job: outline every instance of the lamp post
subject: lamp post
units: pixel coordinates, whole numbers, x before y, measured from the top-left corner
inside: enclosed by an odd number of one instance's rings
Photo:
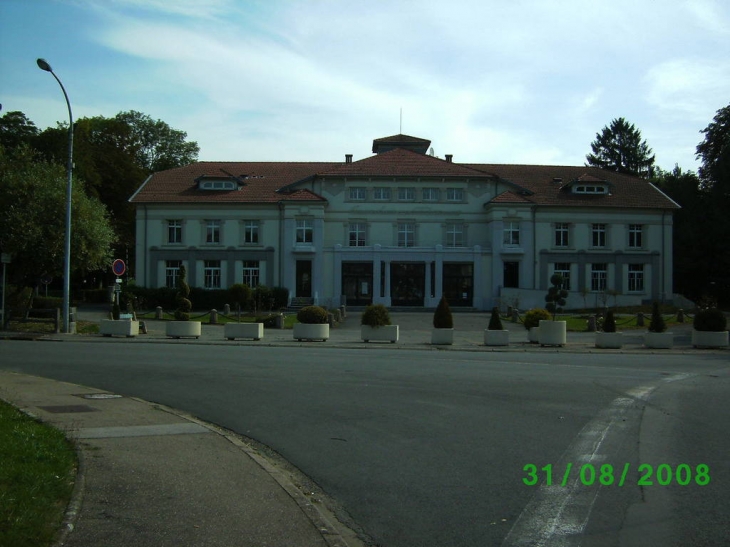
[[[68,152],[67,165],[66,219],[64,266],[63,310],[63,331],[70,334],[70,325],[69,321],[70,309],[70,270],[71,248],[71,215],[72,193],[73,149],[73,120],[71,107],[69,99],[65,89],[61,81],[53,71],[49,63],[40,57],[37,61],[38,68],[51,73],[61,87],[68,108],[69,118]]]

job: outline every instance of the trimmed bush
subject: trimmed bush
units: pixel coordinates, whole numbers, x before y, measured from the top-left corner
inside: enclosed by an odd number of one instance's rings
[[[433,319],[433,324],[434,328],[447,329],[453,328],[453,317],[445,296],[442,297],[435,311]]]
[[[501,321],[498,308],[494,307],[491,314],[490,321],[488,326],[488,330],[504,330]]]
[[[301,308],[297,314],[297,319],[300,323],[309,324],[328,324],[328,316],[327,312],[324,308],[317,306],[307,306],[302,308]]]
[[[364,325],[376,328],[383,326],[391,325],[391,321],[388,309],[383,304],[369,304],[364,310],[361,317],[361,325]]]
[[[289,294],[289,290],[285,287],[273,287],[271,290],[271,297],[273,300],[273,309],[278,310],[285,309],[288,305]]]
[[[252,295],[252,289],[247,285],[241,283],[231,285],[228,290],[230,302],[234,307],[239,306],[244,310],[248,309],[251,303]]]
[[[272,289],[264,285],[259,285],[253,289],[253,299],[254,309],[258,312],[265,311],[263,310],[270,311],[273,307]]]
[[[546,308],[552,315],[552,319],[555,320],[557,314],[562,312],[565,305],[568,292],[562,288],[563,282],[563,277],[559,274],[555,274],[549,279],[552,285],[549,289],[547,295],[545,296]]]
[[[698,331],[721,332],[727,330],[727,320],[722,311],[716,308],[700,310],[695,316],[693,323],[694,329]]]
[[[660,312],[658,302],[655,301],[652,306],[652,314],[650,323],[648,329],[651,332],[659,333],[664,332],[667,330],[666,324]]]
[[[178,291],[177,296],[177,308],[174,314],[175,320],[180,321],[189,321],[192,308],[192,304],[188,297],[190,293],[190,288],[186,280],[187,274],[185,266],[181,264],[179,271],[179,276],[177,282]]]
[[[603,332],[610,333],[616,333],[616,325],[614,316],[613,311],[608,311],[606,315],[605,319],[603,323]]]
[[[543,308],[536,308],[528,311],[525,315],[524,324],[525,328],[529,330],[531,328],[539,327],[540,320],[550,320],[552,317],[549,311]]]

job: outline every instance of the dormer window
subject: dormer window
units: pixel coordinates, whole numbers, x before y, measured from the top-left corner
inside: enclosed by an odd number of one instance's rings
[[[604,185],[590,185],[581,184],[573,186],[573,194],[590,194],[594,195],[599,194],[608,194],[608,187]]]
[[[239,183],[235,180],[231,178],[211,177],[204,175],[195,180],[197,181],[199,190],[210,191],[228,191],[237,190],[239,187]]]

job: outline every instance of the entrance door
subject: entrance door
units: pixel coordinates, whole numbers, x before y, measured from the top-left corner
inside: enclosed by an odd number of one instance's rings
[[[392,306],[424,306],[425,280],[425,263],[391,263],[391,302]]]
[[[343,293],[346,297],[346,301],[347,305],[360,306],[364,306],[372,303],[373,295],[373,266],[372,262],[359,263],[355,262],[342,262],[342,283]]]
[[[443,263],[443,283],[442,292],[446,297],[451,306],[462,306],[471,307],[473,304],[473,263]]]
[[[504,262],[504,273],[503,286],[506,288],[519,288],[519,262]]]
[[[312,261],[308,260],[296,260],[296,297],[312,297]]]

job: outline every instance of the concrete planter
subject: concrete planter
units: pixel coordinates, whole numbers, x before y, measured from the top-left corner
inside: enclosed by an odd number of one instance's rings
[[[540,320],[539,329],[538,341],[541,346],[564,346],[567,341],[567,321]]]
[[[531,343],[538,343],[539,339],[539,327],[533,327],[529,329],[528,330],[528,341]]]
[[[669,332],[646,332],[644,343],[646,347],[654,349],[671,349],[673,346],[673,333]]]
[[[237,338],[243,338],[252,339],[257,341],[264,337],[264,327],[263,323],[226,323],[224,326],[224,337],[229,340],[233,340]]]
[[[432,330],[431,345],[452,345],[453,343],[454,329],[444,329],[434,328]]]
[[[166,336],[174,338],[190,337],[199,338],[201,335],[201,321],[170,321],[166,323]]]
[[[694,347],[699,348],[721,348],[728,347],[729,343],[729,331],[698,331],[693,329],[691,342]]]
[[[388,325],[377,327],[373,327],[366,325],[361,325],[361,337],[364,342],[375,341],[385,341],[393,343],[397,342],[399,339],[399,325]]]
[[[595,333],[595,347],[607,349],[618,349],[622,348],[623,342],[623,336],[621,332],[603,332],[599,331]]]
[[[129,320],[101,320],[100,327],[100,334],[108,337],[115,336],[120,336],[133,337],[139,335],[139,321]]]
[[[484,330],[484,344],[487,346],[505,346],[509,345],[509,330]]]
[[[313,324],[295,323],[293,329],[293,338],[300,341],[305,340],[317,340],[326,341],[329,337],[329,331],[330,329],[329,324]]]

